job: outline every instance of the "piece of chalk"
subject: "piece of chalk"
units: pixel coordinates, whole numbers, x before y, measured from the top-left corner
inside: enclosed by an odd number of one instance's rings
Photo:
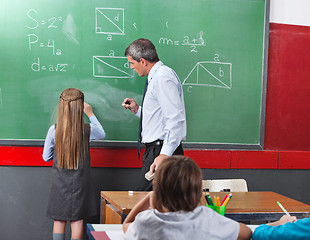
[[[122,103],[122,106],[125,106],[125,103]]]
[[[133,191],[128,191],[129,196],[130,195],[133,195]]]

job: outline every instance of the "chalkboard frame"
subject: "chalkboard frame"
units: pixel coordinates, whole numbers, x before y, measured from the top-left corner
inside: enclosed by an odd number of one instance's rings
[[[200,149],[238,149],[259,150],[263,150],[264,148],[265,123],[266,101],[267,81],[268,59],[269,28],[270,10],[270,0],[265,0],[265,11],[264,34],[264,39],[263,46],[264,44],[263,57],[262,80],[262,84],[261,105],[259,142],[258,144],[237,144],[215,143],[184,142],[183,145],[184,148]],[[94,141],[91,143],[91,147],[106,148],[119,148],[123,147],[128,148],[137,148],[137,141]],[[44,146],[44,140],[22,139],[0,139],[0,146]]]

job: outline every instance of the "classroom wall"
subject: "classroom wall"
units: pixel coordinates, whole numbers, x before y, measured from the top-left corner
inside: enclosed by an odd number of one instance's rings
[[[307,151],[306,155],[310,149],[309,141],[310,127],[310,105],[308,104],[310,99],[309,91],[310,87],[310,70],[309,66],[310,62],[310,17],[308,10],[310,6],[310,2],[306,0],[299,0],[295,1],[285,0],[271,0],[269,48],[267,91],[267,95],[265,141],[265,149],[270,150]]]
[[[44,240],[51,240],[52,224],[52,220],[45,215],[50,179],[50,167],[0,167],[0,187],[1,191],[0,198],[0,239],[21,240],[19,239]],[[273,191],[298,200],[310,204],[310,192],[302,190],[310,188],[310,183],[308,180],[310,177],[310,172],[306,170],[274,170],[268,169],[264,170],[250,169],[203,169],[203,178],[237,178],[244,177],[247,181],[249,190],[254,191]],[[99,190],[131,190],[131,186],[136,183],[134,176],[139,173],[139,169],[135,168],[92,168],[92,175],[99,197]],[[90,223],[99,223],[99,216],[86,221]],[[70,235],[67,227],[66,235],[68,240]]]
[[[309,12],[310,2],[307,0],[293,0],[295,1],[287,0],[271,0],[270,3],[270,22],[272,23],[285,24],[293,25],[306,26],[310,26],[310,19]]]
[[[310,87],[310,43],[310,16],[308,12],[310,5],[308,0],[271,0],[270,24],[266,112],[265,135],[265,145],[263,151],[188,149],[184,152],[195,159],[203,170],[204,178],[246,178],[250,191],[274,191],[310,204],[310,194],[303,189],[309,189],[310,147],[307,140],[310,133],[309,91]],[[45,216],[46,203],[49,183],[50,165],[43,162],[41,156],[43,147],[32,147],[2,146],[0,150],[0,239],[51,239],[52,221]],[[135,183],[134,175],[138,174],[141,163],[137,161],[136,149],[98,148],[93,148],[91,153],[93,161],[93,178],[98,190],[130,190]],[[92,219],[95,223],[98,219]]]
[[[270,3],[270,22],[268,66],[267,83],[266,112],[264,146],[263,151],[245,151],[241,149],[240,151],[244,157],[237,166],[232,165],[232,168],[238,168],[246,165],[249,168],[269,168],[274,165],[268,161],[259,161],[258,163],[252,160],[260,159],[262,154],[269,155],[268,151],[274,151],[278,153],[273,156],[273,161],[278,162],[277,168],[298,169],[306,169],[310,168],[310,146],[308,143],[308,137],[310,133],[310,125],[308,124],[310,117],[310,106],[308,103],[310,99],[309,91],[310,85],[309,77],[310,73],[309,63],[310,47],[310,16],[307,11],[310,4],[307,0],[299,0],[295,1],[285,0],[272,0]],[[26,152],[34,156],[30,162],[26,160],[20,155],[26,148],[11,147],[10,150],[5,150],[5,156],[0,159],[0,165],[21,166],[33,165],[34,166],[44,166],[40,154],[35,154],[42,149],[29,148]],[[116,149],[111,148],[95,150],[100,159],[98,167],[124,167],[128,161],[127,167],[138,167],[137,159],[135,154],[131,154],[131,150],[121,149],[128,157],[126,161],[121,158],[115,158]],[[222,168],[222,162],[216,161],[204,160],[210,156],[209,149],[191,151],[204,168]],[[214,152],[212,149],[212,156],[221,157],[221,151]],[[290,157],[295,154],[301,157],[295,158]],[[232,156],[231,161],[235,162]],[[234,151],[231,151],[233,157]]]

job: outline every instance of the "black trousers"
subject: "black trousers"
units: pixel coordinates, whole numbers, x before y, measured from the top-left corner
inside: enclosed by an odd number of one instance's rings
[[[146,146],[146,149],[143,155],[142,163],[143,161],[143,163],[140,176],[139,177],[138,186],[136,187],[136,191],[151,191],[152,189],[152,181],[148,181],[145,177],[145,173],[147,173],[148,172],[151,165],[154,161],[154,160],[160,153],[162,146],[163,145],[158,145],[154,146]],[[173,154],[174,155],[184,155],[184,154],[181,142],[180,144],[177,148]]]

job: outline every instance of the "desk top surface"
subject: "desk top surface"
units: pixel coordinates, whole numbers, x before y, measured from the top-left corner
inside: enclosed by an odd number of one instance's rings
[[[288,212],[295,213],[310,213],[310,205],[308,205],[290,198],[284,196],[273,192],[233,192],[232,197],[226,208],[226,213],[281,213],[283,212],[277,204],[277,200],[281,203]],[[101,191],[101,197],[114,206],[121,213],[127,214],[134,207],[136,203],[143,199],[148,192],[134,192],[130,195],[128,191]],[[210,192],[211,197],[218,196],[223,199],[227,192]],[[201,205],[205,205],[206,203],[204,196],[202,193]]]

